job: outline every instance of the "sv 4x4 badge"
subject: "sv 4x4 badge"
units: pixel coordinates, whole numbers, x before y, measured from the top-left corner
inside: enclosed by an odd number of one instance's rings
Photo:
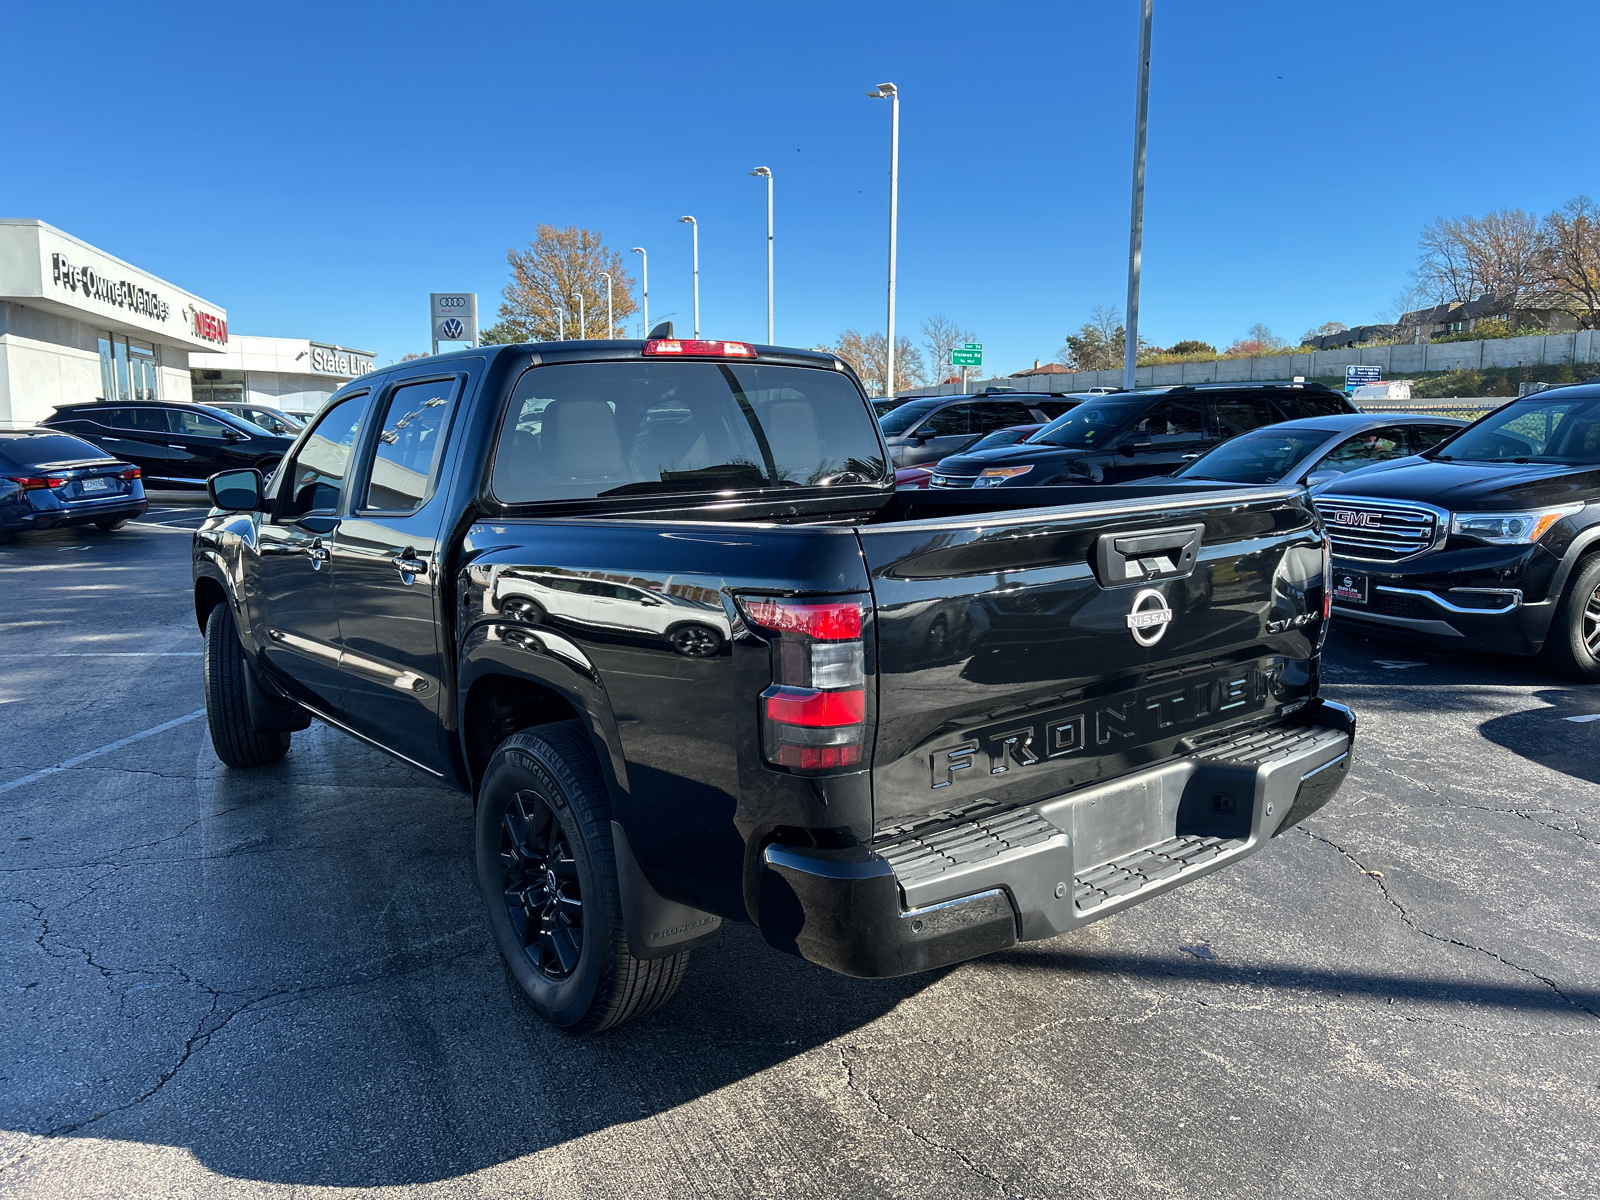
[[[1126,617],[1126,622],[1135,641],[1143,647],[1152,647],[1161,640],[1173,615],[1171,610],[1161,593],[1152,587],[1138,591],[1134,598],[1132,609]]]

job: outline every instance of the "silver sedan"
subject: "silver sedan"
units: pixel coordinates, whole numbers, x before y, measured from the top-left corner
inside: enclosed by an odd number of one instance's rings
[[[1470,423],[1460,419],[1429,414],[1353,413],[1297,420],[1259,427],[1229,440],[1175,472],[1173,478],[1241,483],[1286,483],[1320,487],[1351,472],[1380,463],[1423,453]]]

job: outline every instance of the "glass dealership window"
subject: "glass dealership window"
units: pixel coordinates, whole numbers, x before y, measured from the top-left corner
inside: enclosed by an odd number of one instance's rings
[[[98,342],[102,377],[103,398],[107,400],[146,401],[160,399],[158,360],[157,350],[154,344],[109,333],[100,333]]]

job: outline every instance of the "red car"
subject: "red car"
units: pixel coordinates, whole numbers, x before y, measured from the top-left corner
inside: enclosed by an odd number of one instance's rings
[[[1044,424],[1028,424],[1009,427],[995,431],[961,448],[955,453],[966,453],[981,449],[997,448],[1015,444],[1024,440],[1043,428]],[[896,488],[927,489],[938,463],[924,465],[901,467],[895,471]]]

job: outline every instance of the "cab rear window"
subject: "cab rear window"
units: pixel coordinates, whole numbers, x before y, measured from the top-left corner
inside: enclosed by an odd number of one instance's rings
[[[890,477],[871,411],[847,376],[835,371],[753,363],[680,362],[559,364],[529,369],[515,387],[499,436],[491,479],[494,497],[507,504],[616,496],[876,484]]]

